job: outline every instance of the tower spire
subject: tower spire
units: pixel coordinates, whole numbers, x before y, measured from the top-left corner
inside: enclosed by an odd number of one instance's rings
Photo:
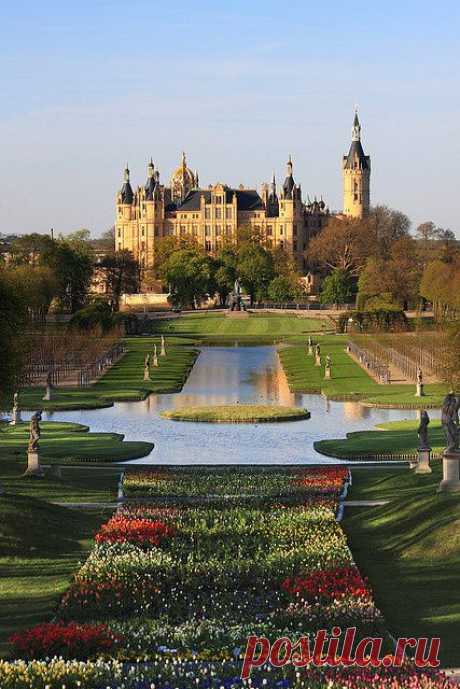
[[[361,137],[361,126],[359,121],[357,109],[355,109],[355,113],[354,118],[352,130],[352,141],[360,141]]]

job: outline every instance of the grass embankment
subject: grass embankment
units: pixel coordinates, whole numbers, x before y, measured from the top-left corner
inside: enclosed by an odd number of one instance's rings
[[[390,453],[395,456],[415,452],[419,445],[417,433],[418,421],[408,420],[404,421],[390,422],[377,425],[380,431],[364,431],[348,433],[347,438],[317,441],[314,446],[317,451],[331,457],[340,458],[352,458],[358,456],[364,456],[368,457]],[[441,453],[445,445],[445,437],[439,420],[432,420],[429,429],[430,444],[434,452]]]
[[[198,343],[223,344],[237,340],[243,344],[270,344],[286,340],[293,341],[304,341],[309,333],[322,331],[331,329],[331,325],[327,320],[318,318],[308,318],[291,314],[263,313],[251,313],[248,319],[233,319],[222,313],[208,312],[184,315],[177,318],[151,321],[151,326],[154,332],[186,338]]]
[[[373,500],[386,499],[391,502],[382,507],[346,509],[343,526],[347,534],[353,555],[362,573],[369,578],[375,593],[376,603],[383,613],[394,636],[441,637],[441,661],[443,666],[460,667],[460,496],[435,494],[441,478],[441,462],[433,462],[433,475],[417,475],[407,470],[383,470],[353,469],[353,485],[348,495],[349,499]]]
[[[72,575],[93,544],[93,534],[107,517],[102,512],[89,514],[46,503],[31,497],[3,494],[0,498],[0,656],[7,653],[7,638],[13,632],[51,619],[60,597],[68,586]]]
[[[301,420],[310,418],[310,413],[306,410],[293,407],[253,405],[224,405],[220,406],[186,407],[174,410],[161,412],[161,416],[170,420],[218,423],[263,423],[289,421]]]
[[[315,366],[315,356],[308,356],[306,345],[280,348],[280,358],[292,392],[321,393],[333,400],[357,400],[373,406],[393,408],[419,408],[440,407],[447,390],[446,384],[425,384],[425,397],[421,398],[415,397],[415,384],[400,384],[382,385],[375,382],[345,351],[347,337],[341,335],[329,336],[325,335],[313,338],[320,344],[321,350],[322,367]],[[332,379],[324,381],[324,364],[328,353],[332,359]]]
[[[55,463],[96,462],[112,462],[123,461],[143,457],[150,453],[153,448],[153,443],[138,441],[123,441],[123,434],[109,433],[89,433],[87,427],[79,424],[52,422],[43,422],[39,425],[41,429],[40,448],[40,460],[42,464]],[[27,448],[29,436],[29,423],[22,423],[15,426],[0,425],[0,468],[6,459],[14,460],[25,463],[27,459]]]
[[[178,345],[178,340],[175,338],[166,342],[167,356],[158,356],[159,367],[153,367],[153,344],[157,343],[158,355],[160,354],[160,340],[158,337],[124,338],[128,351],[113,367],[93,385],[86,387],[66,386],[54,388],[52,401],[48,402],[42,400],[44,388],[29,387],[20,391],[20,407],[28,409],[63,410],[100,408],[110,406],[116,401],[136,401],[145,399],[150,393],[171,393],[180,391],[188,376],[198,353],[195,349]],[[151,354],[150,381],[144,381],[144,358],[147,353]]]

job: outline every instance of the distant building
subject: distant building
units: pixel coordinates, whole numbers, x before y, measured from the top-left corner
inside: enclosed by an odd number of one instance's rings
[[[370,208],[370,178],[371,166],[370,157],[365,155],[361,142],[361,128],[357,112],[355,114],[352,131],[352,140],[348,155],[343,156],[342,168],[343,174],[343,192],[344,196],[343,205],[343,214],[349,217],[360,218],[368,212]]]
[[[293,257],[300,271],[306,268],[306,251],[310,238],[317,233],[328,219],[330,213],[323,200],[303,202],[300,185],[294,182],[292,161],[289,155],[286,176],[283,185],[278,190],[274,174],[270,184],[263,184],[260,191],[245,188],[241,185],[237,188],[218,183],[205,189],[199,187],[198,174],[188,169],[184,153],[181,163],[172,176],[169,186],[161,185],[158,171],[151,160],[147,169],[147,183],[134,191],[131,185],[129,169],[125,170],[124,184],[116,199],[115,249],[129,249],[139,261],[142,269],[153,267],[156,245],[159,239],[169,236],[192,237],[208,252],[215,253],[226,243],[236,243],[238,228],[249,227],[260,236],[266,248],[282,247]]]

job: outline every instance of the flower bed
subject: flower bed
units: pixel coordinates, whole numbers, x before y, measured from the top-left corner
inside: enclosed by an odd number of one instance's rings
[[[126,504],[97,533],[95,547],[76,575],[57,612],[61,630],[98,629],[105,634],[116,663],[81,663],[82,679],[76,679],[79,666],[68,664],[71,681],[63,675],[63,661],[0,664],[0,687],[7,689],[61,689],[62,683],[69,689],[82,685],[91,689],[148,689],[240,687],[241,660],[249,634],[271,638],[313,636],[318,629],[357,627],[357,636],[385,636],[384,621],[374,602],[371,587],[355,567],[343,532],[335,517],[338,496],[347,473],[342,469],[330,468],[311,471],[307,469],[259,474],[259,491],[256,472],[197,472],[188,494],[199,494],[200,478],[206,487],[211,484],[225,496],[227,490],[243,485],[260,495],[262,490],[273,491],[269,502],[260,506],[256,500],[242,507],[222,500],[219,504],[165,507],[150,503]],[[383,689],[439,689],[448,687],[438,675],[423,675],[410,669],[373,671],[372,677],[364,671],[338,670],[332,674],[309,668],[308,679],[290,666],[275,670],[265,665],[252,674],[252,687],[296,687],[361,689],[368,686]],[[185,491],[190,473],[156,471],[132,475],[137,494],[168,483],[167,495],[174,485]],[[17,640],[29,657],[44,657],[56,649],[34,628]],[[88,642],[78,656],[105,657],[107,650],[95,634],[93,646]],[[300,496],[300,504],[291,504],[277,496],[278,492]],[[58,633],[56,652],[68,653]],[[218,486],[219,475],[225,485]]]
[[[72,659],[85,659],[91,656],[107,654],[114,651],[116,644],[120,641],[120,637],[116,635],[104,624],[92,625],[81,625],[73,623],[67,625],[49,623],[35,626],[25,632],[13,634],[10,639],[13,649],[14,655],[23,659],[31,659],[56,656]]]
[[[201,469],[197,471],[185,469],[178,471],[168,469],[144,470],[130,470],[126,472],[123,484],[125,494],[130,497],[142,496],[167,496],[184,497],[207,496],[240,496],[244,495],[274,497],[293,495],[329,494],[336,495],[340,492],[348,473],[345,467],[322,467],[303,469],[270,471],[256,470]]]

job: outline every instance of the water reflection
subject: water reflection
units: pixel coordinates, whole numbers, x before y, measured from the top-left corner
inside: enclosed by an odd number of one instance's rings
[[[315,452],[312,444],[319,439],[341,437],[352,431],[371,429],[376,423],[407,418],[416,419],[416,411],[380,409],[365,407],[356,402],[330,402],[320,395],[291,394],[275,346],[239,347],[204,347],[181,393],[165,395],[152,395],[142,402],[121,402],[107,409],[72,412],[56,412],[52,418],[88,424],[92,431],[122,432],[127,440],[147,440],[156,444],[151,455],[137,462],[163,464],[224,463],[295,464],[309,462],[326,463],[330,461]],[[273,404],[305,407],[311,411],[311,420],[278,424],[242,425],[221,424],[215,425],[168,421],[159,416],[160,410],[193,405],[211,405],[238,403]]]

